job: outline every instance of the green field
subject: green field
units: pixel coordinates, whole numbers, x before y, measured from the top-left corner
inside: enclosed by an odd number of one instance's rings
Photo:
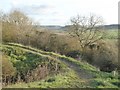
[[[106,29],[104,38],[107,39],[117,39],[119,35],[119,33],[117,29],[113,29],[111,30],[107,30]]]

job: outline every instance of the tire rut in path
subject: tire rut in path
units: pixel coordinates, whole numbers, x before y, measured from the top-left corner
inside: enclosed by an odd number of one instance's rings
[[[80,78],[87,80],[90,79],[94,78],[94,76],[88,72],[81,68],[80,70],[80,67],[78,65],[69,61],[63,60],[65,59],[59,59],[67,65],[67,66],[75,71],[79,77]]]

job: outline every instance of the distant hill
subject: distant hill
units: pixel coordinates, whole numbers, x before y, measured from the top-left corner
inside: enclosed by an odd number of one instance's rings
[[[64,26],[52,25],[45,25],[47,26],[43,25],[45,26],[37,26],[37,28],[40,28],[50,30],[62,30],[60,29]]]
[[[112,24],[108,25],[99,26],[102,27],[106,30],[109,30],[118,29],[118,25],[119,27],[120,25],[116,24]],[[71,25],[67,25],[67,26],[61,28],[62,30],[66,30],[70,29]]]
[[[113,24],[109,25],[104,25],[103,27],[106,29],[118,29],[119,24]]]
[[[62,26],[56,25],[45,25],[41,26],[37,25],[36,27],[39,29],[40,28],[50,30],[61,30],[65,31],[69,29],[70,29],[70,27],[71,25]],[[109,30],[107,29],[111,30],[114,29],[118,29],[118,24],[112,24],[108,25],[101,26],[99,27],[104,27],[104,29]]]

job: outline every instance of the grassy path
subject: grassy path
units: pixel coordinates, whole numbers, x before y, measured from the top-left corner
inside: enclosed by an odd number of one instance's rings
[[[77,65],[77,64],[67,60],[63,58],[62,59],[58,57],[56,56],[58,55],[55,56],[54,54],[52,58],[58,58],[56,59],[60,61],[61,61],[65,64],[70,68],[76,72],[76,73],[79,77],[80,78],[85,79],[83,80],[88,79],[86,80],[94,78],[94,76],[83,69],[78,66],[80,65]],[[42,56],[48,56],[48,58],[50,53],[48,52],[49,53],[44,53],[44,50],[43,52],[41,51],[36,50],[28,47],[16,45],[14,44],[9,44],[9,45],[18,47],[27,51],[37,54],[45,54]]]
[[[44,79],[41,83],[41,81],[37,82],[34,83],[34,86],[32,85],[33,83],[32,81],[30,84],[31,87],[36,87],[36,86],[41,87],[43,86],[48,87],[57,87],[65,85],[65,87],[76,87],[74,86],[79,87],[117,87],[114,83],[118,83],[117,75],[115,78],[111,73],[103,72],[102,72],[98,70],[93,66],[87,63],[88,62],[78,61],[72,58],[64,56],[64,55],[57,54],[52,52],[48,52],[32,48],[32,47],[25,46],[18,44],[10,43],[12,44],[6,44],[4,45],[5,47],[20,48],[20,49],[28,52],[31,53],[37,54],[44,57],[48,57],[53,58],[59,62],[61,62],[66,65],[67,65],[66,71],[68,67],[69,68],[68,72],[65,72],[59,75],[55,76],[55,82],[49,83],[47,83]],[[52,77],[54,76],[50,77],[50,78],[54,78]],[[16,85],[16,88],[18,85],[20,84]],[[25,85],[29,86],[28,84]],[[63,79],[60,79],[61,78]],[[67,85],[69,86],[66,86]]]
[[[81,68],[77,65],[76,64],[69,61],[67,61],[63,59],[60,60],[65,63],[68,67],[72,69],[77,73],[79,77],[85,80],[86,78],[87,80],[90,79],[94,78],[94,76],[83,69]]]

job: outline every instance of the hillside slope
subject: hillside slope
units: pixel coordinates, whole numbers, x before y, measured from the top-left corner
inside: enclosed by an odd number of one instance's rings
[[[20,69],[17,70],[22,70],[25,68],[26,68],[25,70],[33,69],[35,66],[33,65],[44,65],[44,64],[49,66],[50,71],[48,75],[39,80],[33,80],[35,81],[25,83],[25,82],[20,83],[16,84],[8,85],[5,87],[13,87],[11,88],[17,87],[21,88],[25,87],[27,88],[31,87],[42,88],[59,88],[61,87],[68,88],[78,87],[76,88],[87,87],[93,87],[98,88],[102,87],[109,88],[118,88],[119,83],[118,82],[118,75],[114,76],[113,75],[112,73],[108,73],[99,71],[98,69],[91,65],[87,63],[82,61],[78,61],[72,58],[61,55],[51,52],[46,52],[41,50],[35,49],[29,46],[19,45],[21,44],[8,43],[10,44],[5,44],[0,46],[2,47],[0,48],[10,59],[10,61],[15,65],[13,66]],[[22,64],[19,63],[19,67],[17,66],[18,64],[16,64],[18,61],[22,63]],[[20,53],[21,51],[22,53],[22,54]],[[23,66],[20,66],[21,64]],[[28,66],[25,65],[27,64]],[[57,64],[57,68],[56,66]],[[51,73],[52,72],[54,73]]]

